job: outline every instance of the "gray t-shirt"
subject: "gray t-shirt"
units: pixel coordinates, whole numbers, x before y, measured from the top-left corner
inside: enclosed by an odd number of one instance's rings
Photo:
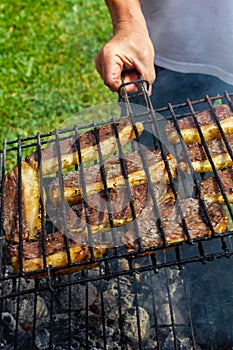
[[[231,0],[141,0],[142,9],[145,16],[152,41],[155,47],[155,63],[159,66],[180,72],[187,73],[201,73],[210,74],[218,77],[228,83],[233,84],[233,1]]]

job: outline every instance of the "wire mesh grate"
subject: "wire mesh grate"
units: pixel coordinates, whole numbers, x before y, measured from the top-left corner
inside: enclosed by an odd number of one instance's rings
[[[222,272],[231,270],[232,240],[232,232],[230,227],[217,235],[210,219],[206,202],[202,197],[201,182],[212,175],[207,172],[199,174],[192,171],[192,162],[188,159],[188,166],[193,179],[192,195],[197,196],[202,203],[203,215],[210,229],[209,236],[193,238],[188,230],[182,206],[178,207],[185,239],[181,241],[169,242],[164,231],[147,159],[145,153],[144,140],[147,148],[148,133],[150,137],[150,151],[160,150],[171,185],[171,191],[176,202],[182,201],[178,189],[185,194],[190,193],[189,184],[185,178],[179,188],[173,178],[167,157],[168,151],[166,143],[161,141],[159,122],[164,130],[164,118],[174,124],[181,141],[179,147],[171,145],[173,154],[183,154],[186,150],[182,138],[179,121],[185,118],[193,117],[198,131],[228,212],[228,220],[232,220],[232,207],[224,188],[220,174],[214,163],[206,141],[196,117],[201,111],[210,110],[216,122],[230,159],[232,159],[232,151],[228,138],[224,133],[215,112],[215,107],[219,101],[232,109],[232,94],[226,92],[222,96],[206,97],[198,101],[191,101],[154,110],[146,93],[145,81],[138,80],[140,93],[144,94],[146,102],[146,109],[143,113],[135,114],[130,102],[130,96],[126,93],[126,116],[124,117],[53,132],[5,142],[1,151],[1,219],[0,223],[1,241],[1,321],[0,348],[11,349],[152,349],[230,349],[233,345],[232,322],[231,318],[232,302],[231,298],[233,285],[229,273],[225,273],[225,285],[228,290],[226,297],[219,281],[216,289],[214,284]],[[85,236],[79,245],[86,245],[85,259],[73,262],[73,237],[68,234],[61,244],[66,255],[65,265],[49,266],[47,258],[50,249],[47,239],[47,234],[53,239],[59,231],[47,216],[47,198],[43,191],[40,192],[40,200],[41,212],[39,237],[36,242],[42,258],[42,263],[39,268],[28,272],[24,268],[25,259],[24,255],[25,249],[32,249],[34,241],[25,243],[23,215],[23,185],[24,159],[30,154],[37,154],[39,184],[43,187],[49,186],[56,176],[59,184],[61,203],[67,205],[64,192],[63,150],[61,145],[72,137],[77,161],[72,167],[72,171],[80,172],[81,186],[85,204],[83,218],[87,225]],[[131,125],[135,136],[130,152],[137,151],[147,178],[148,193],[152,198],[152,208],[161,232],[162,240],[157,244],[146,248],[143,244],[143,236],[137,223],[137,210],[132,199],[130,179],[127,169],[127,156],[119,135],[121,131],[120,122],[125,119]],[[129,204],[128,211],[133,219],[137,240],[137,249],[129,249],[123,244],[119,244],[119,231],[123,237],[129,226],[117,227],[114,215],[114,204],[108,191],[105,161],[111,156],[103,154],[99,129],[105,126],[110,126],[115,139],[122,177],[126,184],[126,194]],[[85,181],[86,167],[82,159],[82,141],[79,136],[91,129],[97,156],[96,160],[90,162],[90,167],[100,162],[100,178],[103,184],[103,190],[109,225],[104,237],[115,244],[98,256],[95,248],[98,243],[92,233],[90,206],[88,204],[88,182]],[[17,271],[13,270],[5,236],[6,203],[5,178],[10,169],[17,158],[18,181],[15,193],[18,211],[18,242],[13,242],[17,249],[19,261]],[[43,175],[43,149],[51,146],[57,158],[56,172],[51,176]],[[67,230],[65,210],[59,212],[64,231]],[[137,122],[143,123],[144,134],[138,135]],[[120,87],[126,92],[124,84]],[[63,271],[64,275],[56,274]]]

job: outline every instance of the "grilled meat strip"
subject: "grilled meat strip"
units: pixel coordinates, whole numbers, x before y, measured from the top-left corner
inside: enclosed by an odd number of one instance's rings
[[[124,162],[128,176],[129,184],[132,186],[147,183],[148,181],[139,152],[124,153]],[[77,203],[83,199],[82,180],[82,175],[79,170],[75,172],[69,172],[63,176],[64,197],[69,204],[73,204]],[[102,169],[106,178],[107,188],[114,189],[126,186],[126,182],[122,172],[121,161],[123,160],[117,155],[106,160]],[[167,171],[160,151],[151,151],[147,150],[144,154],[145,161],[149,171],[152,183],[160,181],[169,182],[169,176]],[[102,179],[100,165],[97,164],[84,169],[83,174],[85,182],[87,195],[90,195],[104,190],[104,184]],[[53,203],[57,204],[61,202],[61,187],[59,183],[59,179],[55,178],[50,184],[49,189],[50,198]],[[172,177],[176,178],[176,161],[172,155],[168,153],[167,158]]]
[[[213,139],[215,140],[207,141],[206,143],[212,159],[217,170],[229,167],[233,164],[233,160],[228,152],[225,144],[223,139]],[[205,151],[203,145],[196,143],[188,144],[186,146],[188,154],[192,163],[193,168],[195,172],[210,172],[213,170],[210,163]],[[233,135],[226,135],[227,142],[232,150],[233,148]],[[186,162],[185,155],[184,157],[183,157]]]
[[[180,206],[182,210],[182,214],[184,219],[191,239],[195,239],[201,237],[206,237],[211,235],[211,229],[206,217],[203,207],[199,204],[199,200],[191,198],[180,200]],[[167,243],[184,242],[188,239],[185,232],[179,210],[175,202],[166,202],[159,207],[165,238]],[[146,248],[163,246],[162,234],[157,225],[157,219],[152,205],[147,205],[138,219],[138,225],[142,247],[146,249]],[[216,233],[222,233],[226,230],[227,224],[227,218],[224,209],[220,206],[214,203],[209,203],[207,206],[208,212],[213,228]],[[132,227],[124,236],[122,240],[127,247],[128,251],[138,250],[139,246],[138,241],[139,237],[134,229]]]
[[[101,148],[103,157],[112,154],[117,150],[117,141],[113,126],[111,123],[97,129],[98,139],[96,138],[94,129],[79,135],[78,140],[74,136],[70,136],[69,138],[61,140],[59,144],[62,168],[65,168],[72,165],[77,165],[80,163],[78,153],[78,149],[77,142],[80,145],[82,162],[86,162],[99,159],[98,146],[98,142]],[[55,173],[58,169],[58,154],[57,145],[55,142],[50,144],[41,151],[42,173],[45,175]],[[119,135],[119,140],[122,146],[126,145],[135,138],[134,126],[130,122],[129,118],[125,118],[116,123]],[[26,157],[26,161],[35,169],[38,170],[39,166],[38,152],[37,151]],[[135,125],[139,136],[143,132],[143,127],[142,123],[136,121]]]
[[[41,270],[47,267],[61,267],[66,265],[69,263],[68,254],[70,255],[70,263],[84,262],[91,259],[91,250],[85,237],[76,235],[76,240],[74,241],[68,239],[67,244],[64,234],[59,231],[55,233],[46,235],[44,241],[45,250],[43,250],[43,241],[39,240],[35,242],[23,242],[22,253],[22,269],[24,273],[31,272],[36,272],[37,270]],[[15,244],[8,247],[8,251],[11,256],[12,264],[15,273],[20,272],[19,245]],[[99,243],[94,241],[92,246],[93,258],[101,258],[110,249],[111,245],[110,243]],[[100,263],[94,263],[90,264],[85,264],[76,266],[72,266],[66,269],[58,269],[51,273],[60,274],[68,274],[79,271],[85,268],[92,268],[98,265]],[[47,273],[45,273],[30,275],[31,278],[40,276],[41,277]],[[46,263],[44,267],[44,259],[45,258]]]
[[[66,236],[60,231],[50,234],[45,234],[43,239],[33,242],[22,241],[22,264],[24,272],[32,272],[44,268],[44,256],[46,253],[46,266],[57,267],[68,264],[68,260],[66,246],[66,238],[69,248],[71,263],[87,260],[91,258],[91,254],[87,235],[88,231],[87,227],[84,201],[71,208],[65,219],[67,232]],[[111,213],[114,225],[118,226],[125,225],[134,219],[131,209],[130,200],[133,205],[135,216],[139,215],[144,207],[147,200],[147,184],[131,187],[131,198],[128,197],[126,190],[122,188],[108,191],[109,198],[109,202],[111,206]],[[89,197],[88,211],[89,213],[89,222],[92,233],[101,233],[111,228],[106,199],[106,195],[102,192]],[[95,259],[106,253],[113,243],[109,242],[101,242],[93,237],[91,244]],[[15,272],[19,272],[20,268],[19,249],[19,244],[12,244],[8,246],[8,251],[12,258],[12,264]],[[157,183],[154,187],[154,194],[159,203],[167,198],[167,185],[164,183]],[[60,270],[60,273],[70,273],[85,268],[97,266],[92,264],[87,266],[85,264],[81,266],[71,267],[71,269]]]
[[[6,240],[9,242],[19,242],[20,230],[21,228],[22,236],[22,240],[31,239],[36,239],[39,231],[41,228],[41,216],[40,193],[40,187],[38,173],[25,162],[21,162],[21,181],[19,184],[19,177],[18,166],[17,166],[5,176],[4,192],[5,196],[4,213],[4,229]],[[21,200],[22,218],[20,218],[19,209],[19,197]],[[20,228],[20,222],[22,223]]]
[[[221,204],[225,204],[225,201],[222,194],[218,181],[216,177],[208,177],[201,182],[201,186],[200,186],[203,197],[207,202],[209,202]],[[233,203],[233,167],[230,167],[223,170],[218,173],[223,190],[226,195],[227,198],[230,203]]]
[[[216,123],[215,119],[210,110],[206,110],[196,114],[196,119],[201,128],[204,137],[206,141],[211,140],[217,138],[221,138],[221,134],[219,129]],[[178,121],[179,129],[180,127],[181,134],[185,143],[191,143],[196,142],[201,143],[200,136],[195,123],[193,116],[189,116]],[[214,109],[217,117],[225,134],[233,134],[233,113],[229,106],[225,104],[215,107]],[[171,122],[166,125],[165,129],[165,133],[167,136],[170,143],[175,144],[180,142],[178,134],[174,126]]]
[[[103,232],[111,228],[111,225],[118,226],[122,226],[131,223],[134,218],[139,216],[146,203],[148,194],[148,184],[130,187],[130,197],[126,188],[108,189],[108,201],[105,191],[92,195],[88,197],[88,201],[85,205],[84,201],[71,206],[67,211],[65,217],[65,221],[61,220],[59,227],[63,229],[66,228],[70,237],[75,240],[75,236],[77,232],[81,233],[85,235],[88,233],[88,224],[92,234],[95,234]],[[167,191],[167,184],[161,182],[154,184],[153,188],[156,200],[160,203],[167,200],[172,194]],[[89,215],[87,215],[86,209],[87,205]],[[112,223],[109,221],[111,216]]]
[[[45,247],[44,250],[46,253],[46,257],[57,252],[57,251],[61,251],[66,249],[65,236],[61,231],[57,231],[57,232],[44,235],[44,243]],[[22,249],[22,257],[25,259],[31,259],[43,256],[43,242],[42,237],[36,241],[27,241],[23,242]],[[86,238],[78,234],[75,242],[69,239],[69,247],[72,247],[76,245],[82,245],[86,243]],[[8,246],[8,251],[11,256],[19,256],[19,244],[12,244]]]

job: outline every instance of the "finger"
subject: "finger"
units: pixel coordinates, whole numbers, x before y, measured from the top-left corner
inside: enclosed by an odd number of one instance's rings
[[[153,63],[149,66],[150,65],[146,66],[142,65],[139,63],[137,68],[142,78],[148,82],[150,86],[151,85],[152,85],[155,80],[156,77],[155,72],[154,64]]]
[[[124,82],[132,82],[138,79],[139,77],[139,73],[137,73],[136,69],[130,69],[127,67],[126,69],[125,67],[122,73],[122,75]]]
[[[123,84],[126,83],[125,88],[127,92],[128,93],[132,93],[137,91],[138,89],[136,85],[134,83],[137,79],[138,81],[139,76],[137,72],[134,68],[130,68],[132,69],[130,71],[129,69],[122,72],[122,78],[123,76],[122,82]]]
[[[105,68],[104,75],[104,83],[112,90],[110,91],[116,92],[120,86],[122,82],[121,78],[121,74],[123,69],[123,62],[117,62],[113,61],[113,63],[109,62],[105,65],[104,70]]]
[[[148,90],[147,89],[148,96],[151,96],[152,94],[152,86],[150,83]]]
[[[151,83],[149,83],[148,79],[147,79],[140,73],[136,70],[135,69],[128,72],[127,70],[125,71],[123,71],[123,75],[124,79],[123,79],[125,83],[133,83],[131,84],[126,86],[126,90],[128,93],[133,92],[137,92],[138,90],[139,85],[135,83],[134,85],[133,82],[135,82],[139,80],[140,77],[148,83],[144,83],[145,90],[146,88],[147,90],[148,96],[151,96],[152,92],[152,84],[154,81],[156,76],[155,74],[154,65],[152,71],[150,74],[149,74]]]
[[[105,53],[104,48],[96,57],[95,61],[97,70],[98,72],[101,76],[106,86],[108,86],[112,91],[116,92],[121,84],[121,74],[123,67],[123,62],[121,62],[121,60],[115,58],[115,57]]]
[[[147,82],[148,83],[148,87],[146,83],[144,85],[147,90],[148,97],[152,95],[152,86],[156,78],[156,74],[154,66],[154,64],[153,64],[151,69],[144,69],[144,67],[138,67],[138,71],[140,72],[141,78]]]

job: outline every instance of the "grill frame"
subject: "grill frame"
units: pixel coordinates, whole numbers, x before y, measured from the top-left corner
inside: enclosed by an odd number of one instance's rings
[[[92,128],[97,144],[102,179],[107,199],[107,205],[113,241],[114,241],[115,229],[112,217],[112,212],[108,194],[107,185],[104,167],[104,161],[101,149],[97,128],[107,124],[111,124],[116,138],[122,173],[126,182],[126,191],[130,199],[130,186],[128,180],[128,176],[125,164],[124,153],[119,137],[117,126],[117,122],[123,118],[113,119],[101,123],[94,122],[82,127],[76,126],[72,128],[63,130],[56,130],[51,133],[42,134],[38,133],[36,136],[10,141],[5,140],[3,150],[1,151],[2,167],[2,177],[1,186],[2,190],[1,205],[1,219],[0,228],[1,240],[4,239],[3,227],[4,217],[4,176],[6,172],[6,158],[7,154],[13,151],[17,151],[17,160],[19,177],[18,186],[19,228],[19,246],[20,272],[17,276],[13,275],[12,278],[24,276],[29,277],[34,274],[39,276],[44,271],[48,275],[61,269],[65,269],[70,266],[78,266],[87,265],[99,262],[110,262],[115,259],[127,258],[128,259],[135,258],[146,252],[156,253],[163,248],[175,248],[177,252],[177,257],[173,262],[168,264],[164,263],[157,266],[158,269],[173,265],[182,265],[194,261],[202,261],[212,259],[216,257],[225,256],[229,257],[233,254],[233,250],[229,248],[224,238],[232,235],[232,231],[227,231],[221,234],[216,234],[212,226],[206,207],[205,201],[200,199],[205,212],[205,215],[212,233],[210,237],[200,238],[195,239],[199,247],[199,255],[188,259],[184,258],[180,258],[182,254],[178,250],[183,246],[183,242],[178,242],[170,244],[166,242],[163,226],[159,214],[158,205],[155,196],[149,172],[143,153],[142,145],[135,124],[138,119],[152,128],[153,142],[157,142],[156,147],[159,146],[169,177],[174,197],[179,205],[179,199],[177,193],[168,163],[166,159],[166,150],[161,140],[158,114],[170,112],[170,116],[165,117],[173,122],[180,138],[183,151],[187,152],[184,145],[178,123],[179,119],[189,115],[193,116],[204,148],[211,164],[227,207],[232,218],[233,218],[232,208],[227,198],[217,171],[215,167],[205,140],[199,125],[195,117],[195,106],[207,103],[219,127],[228,151],[233,160],[233,154],[213,108],[213,102],[219,99],[225,99],[233,111],[233,103],[231,99],[232,94],[225,92],[224,95],[212,97],[207,96],[203,99],[198,101],[192,101],[188,100],[185,104],[173,105],[169,103],[167,107],[154,110],[146,91],[144,81],[139,79],[137,82],[139,93],[143,94],[146,106],[146,112],[136,116],[132,109],[130,101],[131,96],[126,91],[127,84],[123,83],[120,89],[123,89],[125,93],[127,116],[130,120],[134,128],[138,149],[148,181],[149,192],[152,197],[155,212],[163,241],[163,245],[144,249],[139,242],[139,248],[134,252],[127,252],[121,249],[115,244],[113,251],[100,258],[95,258],[92,247],[92,234],[90,226],[90,218],[88,208],[88,199],[86,191],[85,178],[83,172],[84,167],[81,158],[81,151],[79,139],[80,131],[86,130]],[[66,249],[68,260],[68,264],[62,267],[55,267],[51,269],[46,266],[46,253],[45,236],[42,232],[46,232],[45,223],[45,199],[41,190],[41,208],[42,212],[41,219],[42,233],[41,233],[44,267],[43,271],[39,271],[23,273],[22,258],[23,241],[22,236],[22,202],[21,173],[22,151],[30,147],[36,147],[38,154],[40,185],[43,189],[43,184],[45,180],[42,174],[41,147],[46,144],[55,143],[57,151],[58,167],[57,175],[59,179],[63,208],[65,201],[63,190],[63,176],[61,160],[60,141],[71,136],[65,136],[72,131],[75,136],[76,144],[80,165],[81,183],[85,205],[85,209],[91,258],[87,261],[83,262],[71,263],[69,247],[69,241],[66,234]],[[205,254],[202,242],[213,239],[211,238],[217,238],[223,240],[222,246],[224,247],[223,251],[219,251],[214,254]],[[198,194],[201,199],[200,184],[200,175],[192,172],[194,183]],[[182,219],[184,230],[187,238],[184,244],[193,245],[194,243],[190,236],[184,219]],[[133,203],[130,200],[130,207],[131,209],[136,231],[140,237]],[[181,110],[188,107],[189,112],[177,114],[175,110]],[[64,227],[66,233],[66,228],[65,217],[63,217]],[[187,159],[191,170],[191,163],[188,156]],[[5,279],[4,274],[1,278]]]
[[[34,323],[31,342],[35,348],[36,338],[36,307],[38,295],[49,292],[51,296],[51,305],[55,304],[53,299],[59,289],[66,288],[71,294],[72,286],[79,285],[84,285],[87,291],[89,283],[95,282],[99,285],[101,302],[103,335],[103,348],[107,349],[108,344],[105,330],[106,315],[103,292],[101,286],[106,282],[116,278],[118,285],[117,293],[119,298],[121,294],[120,279],[125,276],[131,278],[134,291],[136,313],[138,328],[138,348],[143,350],[143,342],[141,338],[139,304],[136,285],[137,276],[144,274],[155,275],[164,271],[171,318],[171,323],[158,326],[155,320],[155,330],[156,340],[159,348],[159,329],[168,327],[172,329],[174,340],[174,349],[179,349],[177,337],[176,324],[173,314],[170,285],[166,271],[171,268],[178,268],[182,277],[188,316],[188,326],[190,330],[192,345],[194,349],[198,349],[195,338],[193,323],[189,308],[190,295],[186,285],[186,273],[183,267],[190,264],[200,262],[204,264],[223,258],[230,258],[233,253],[232,240],[233,231],[227,231],[222,234],[215,234],[212,228],[212,236],[207,238],[199,238],[191,240],[188,233],[186,244],[180,243],[169,244],[163,248],[175,248],[171,251],[165,249],[161,251],[161,247],[155,247],[148,249],[143,249],[139,247],[138,251],[132,253],[124,251],[116,247],[105,256],[95,259],[91,249],[92,258],[88,261],[67,265],[63,267],[88,265],[97,262],[101,263],[95,275],[86,269],[71,276],[54,276],[53,273],[62,267],[54,268],[44,267],[44,270],[31,273],[24,273],[22,269],[22,232],[19,244],[21,267],[19,274],[13,274],[7,271],[7,260],[5,263],[5,251],[1,252],[2,264],[2,273],[0,281],[2,283],[9,281],[14,285],[14,292],[5,292],[0,295],[1,310],[5,310],[3,306],[6,300],[17,298],[16,325],[14,332],[14,349],[20,348],[18,343],[19,333],[19,314],[21,297],[31,294],[34,298]],[[232,93],[225,92],[223,95],[211,97],[207,96],[203,100],[193,101],[187,100],[184,104],[172,105],[154,110],[144,88],[144,82],[139,80],[140,87],[144,95],[148,110],[144,115],[135,116],[130,108],[130,96],[126,95],[127,117],[130,117],[133,125],[137,119],[146,118],[146,123],[157,129],[157,123],[156,114],[170,113],[169,119],[173,121],[180,135],[178,123],[179,118],[198,113],[193,109],[199,105],[207,104],[214,115],[213,104],[218,99],[226,100],[233,112]],[[17,151],[17,163],[21,164],[23,150],[33,147],[37,148],[40,160],[41,156],[41,146],[54,141],[49,138],[54,137],[59,149],[60,136],[71,130],[67,130],[57,130],[52,133],[42,134],[38,133],[36,136],[10,141],[5,140],[3,148],[0,152],[2,161],[1,174],[1,186],[2,190],[1,203],[1,208],[4,208],[4,177],[6,170],[7,153]],[[91,123],[87,126],[75,127],[74,131],[78,139],[79,132],[92,127],[95,133],[97,144],[99,144],[97,127],[110,122],[113,126],[115,134],[118,141],[118,150],[122,160],[122,171],[127,181],[127,175],[124,162],[123,152],[119,141],[116,123],[119,119],[113,119],[106,122]],[[39,276],[42,272],[46,272],[45,278],[35,281],[35,285],[25,290],[21,282],[22,278],[29,277],[35,274]],[[69,318],[67,348],[72,349],[71,303],[67,314]],[[214,166],[213,171],[216,177],[230,213],[233,219],[232,209],[224,193],[221,182]],[[1,210],[0,231],[1,249],[4,249],[4,235],[3,231],[4,215],[4,210]],[[119,330],[123,329],[121,304],[119,301]],[[85,348],[89,350],[88,325],[88,317],[87,315],[86,344]],[[217,241],[221,246],[216,251],[212,251],[212,243]],[[200,135],[208,156],[208,149],[202,135],[199,125],[197,125]],[[198,175],[194,175],[194,183],[200,191]],[[149,184],[152,187],[149,173],[146,164],[144,164]],[[187,107],[190,110],[186,113],[178,113],[174,112]],[[98,147],[100,164],[104,164],[100,147]],[[43,185],[42,166],[40,161],[40,181]],[[146,252],[152,252],[149,256],[141,258],[140,255]],[[51,335],[49,349],[53,349],[54,343]],[[77,141],[78,155],[81,160],[80,145]],[[42,234],[42,243],[46,255],[45,240]],[[121,333],[121,345],[124,350],[124,337]],[[232,152],[224,135],[224,140],[232,156]],[[22,200],[18,195],[19,208],[22,208]],[[105,181],[105,191],[107,187],[103,166],[103,172],[102,176]],[[140,147],[139,137],[135,128],[136,138]],[[85,189],[85,180],[83,186],[84,200],[86,196]],[[42,229],[45,225],[44,217],[42,213]],[[127,264],[122,267],[121,261],[126,259]],[[60,162],[59,164],[59,177],[62,173]],[[42,195],[41,202],[44,211],[44,199]],[[91,231],[88,229],[88,235],[91,243]],[[19,194],[21,191],[21,181],[19,181]],[[67,242],[67,254],[69,258],[69,247]],[[155,209],[157,205],[155,198],[153,198]],[[87,207],[86,216],[88,221],[89,214]],[[114,236],[114,226],[112,222],[111,227]],[[83,171],[81,161],[80,168],[81,175]],[[22,210],[19,214],[22,224]],[[110,222],[111,222],[111,210],[109,206]],[[19,165],[19,178],[21,175],[21,169]],[[50,319],[52,320],[53,312],[51,310]],[[154,131],[152,135],[157,135],[158,131]],[[126,188],[129,192],[129,183]],[[186,254],[188,249],[191,255]],[[145,162],[143,156],[141,162]],[[164,145],[160,145],[162,150]],[[44,255],[44,265],[46,261]]]

